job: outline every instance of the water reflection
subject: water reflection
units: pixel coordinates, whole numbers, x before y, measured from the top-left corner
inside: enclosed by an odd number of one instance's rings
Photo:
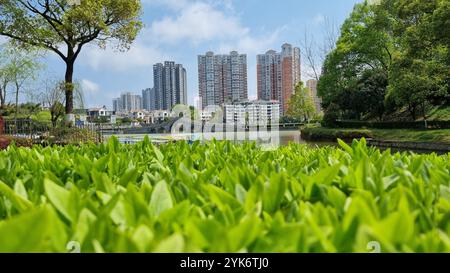
[[[226,132],[204,133],[198,133],[190,134],[186,133],[172,134],[148,134],[152,142],[159,143],[182,140],[191,141],[202,141],[200,142],[210,141],[214,139],[219,140],[228,140],[236,143],[251,142],[255,142],[260,145],[270,148],[271,147],[286,146],[291,143],[306,144],[314,146],[325,146],[330,145],[335,146],[335,143],[321,142],[309,142],[302,139],[301,134],[299,130],[290,130],[286,131],[262,132]],[[132,144],[143,140],[146,135],[144,134],[140,134],[138,135],[117,135],[120,142]]]

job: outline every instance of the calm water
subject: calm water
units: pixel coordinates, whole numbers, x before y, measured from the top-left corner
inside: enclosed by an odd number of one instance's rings
[[[238,143],[254,141],[263,146],[273,147],[287,145],[290,143],[294,143],[314,145],[322,146],[327,145],[337,145],[334,143],[329,143],[319,142],[321,143],[308,142],[302,139],[300,131],[296,130],[289,131],[261,132],[242,132],[224,133],[220,132],[212,133],[205,133],[203,134],[199,133],[189,134],[185,133],[175,134],[147,134],[153,142],[165,142],[173,140],[204,141],[209,141],[214,139],[221,140],[229,140]],[[116,135],[122,143],[135,143],[143,140],[146,135],[142,134],[138,135]]]
[[[306,144],[313,147],[334,146],[339,146],[334,142],[313,142],[302,140],[300,131],[296,130],[292,130],[290,131],[278,131],[265,133],[259,132],[252,132],[222,133],[206,133],[202,134],[198,133],[194,134],[148,134],[153,143],[165,143],[178,140],[195,141],[199,140],[203,142],[210,141],[214,139],[221,140],[229,140],[237,143],[250,142],[248,141],[256,142],[264,148],[271,149],[281,146],[285,146],[291,143]],[[132,144],[143,140],[146,135],[144,133],[139,135],[116,135],[122,143]],[[438,154],[445,154],[448,152],[436,151],[430,151],[398,149],[389,149],[393,152],[412,152],[422,154],[428,154],[434,152]],[[388,148],[379,148],[383,151]],[[107,139],[109,136],[105,136]]]

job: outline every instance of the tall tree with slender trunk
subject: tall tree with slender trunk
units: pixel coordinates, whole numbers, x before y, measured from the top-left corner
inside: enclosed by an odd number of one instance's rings
[[[0,47],[0,99],[1,101],[0,108],[4,109],[6,102],[6,97],[8,92],[15,94],[15,124],[17,129],[17,118],[19,110],[19,94],[24,91],[22,90],[24,86],[29,80],[32,80],[41,66],[38,64],[37,59],[39,55],[39,52],[32,50],[32,51],[20,49],[9,44],[5,44]]]
[[[120,50],[126,50],[135,39],[142,26],[140,18],[142,9],[140,0],[81,0],[77,1],[65,0],[0,0],[0,34],[12,39],[20,45],[44,48],[57,54],[64,62],[66,66],[65,75],[65,114],[73,114],[73,98],[74,92],[73,79],[75,63],[84,46],[91,43],[96,43],[103,49],[110,40],[116,41],[115,46]]]

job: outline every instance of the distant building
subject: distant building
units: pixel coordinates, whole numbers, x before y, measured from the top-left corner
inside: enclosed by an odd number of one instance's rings
[[[313,79],[311,79],[306,82],[306,86],[309,90],[309,94],[315,106],[316,111],[317,113],[321,113],[322,111],[321,102],[322,104],[322,99],[318,96],[317,89],[317,84],[318,84],[317,80]]]
[[[122,107],[121,98],[116,98],[114,99],[113,100],[113,111],[116,111],[114,112],[118,113],[123,111]]]
[[[82,115],[80,115],[80,121],[83,121],[83,124],[85,121],[94,122],[95,122],[102,118],[109,122],[115,122],[115,113],[116,112],[107,110],[106,106],[104,106],[100,108],[92,108],[87,110],[87,118],[81,118]]]
[[[208,52],[204,55],[198,55],[198,62],[199,86],[199,95],[201,99],[201,110],[208,106],[217,105],[222,105],[228,103],[243,101],[248,99],[247,72],[247,56],[244,54],[239,54],[235,51],[233,51],[228,55],[216,55],[212,52]]]
[[[153,88],[149,88],[142,90],[142,101],[143,109],[144,109],[148,111],[152,111],[157,109],[156,104],[156,100],[155,89]]]
[[[224,107],[224,115],[225,121],[227,124],[234,123],[241,125],[246,125],[247,121],[246,116],[246,105],[242,103],[235,103],[233,104],[225,104]]]
[[[224,105],[224,115],[226,123],[236,123],[242,125],[248,125],[252,126],[261,125],[278,124],[280,117],[280,105],[278,101],[264,101],[259,100],[255,101],[251,101],[228,104]]]
[[[90,118],[94,118],[105,117],[108,115],[108,111],[104,105],[102,108],[94,108],[88,109],[88,115]]]
[[[155,105],[154,110],[171,110],[174,105],[181,104],[187,105],[187,84],[186,71],[181,64],[175,64],[175,62],[167,61],[164,64],[160,63],[154,65],[153,69],[154,73],[154,95]]]
[[[164,122],[166,118],[171,118],[175,117],[173,113],[171,111],[167,110],[154,110],[156,111],[152,111],[147,115],[146,116],[147,123],[155,124],[156,123]]]
[[[295,85],[301,81],[301,66],[300,49],[289,44],[284,44],[280,53],[273,50],[268,51],[264,54],[257,55],[257,79],[258,99],[268,101],[275,100],[280,102],[281,110],[281,115],[285,114],[288,108],[289,100],[295,90]]]
[[[120,97],[113,100],[113,110],[117,113],[128,113],[135,110],[141,110],[142,108],[142,98],[140,95],[136,95],[129,92],[125,93],[122,93]]]
[[[134,119],[138,119],[143,120],[145,117],[145,112],[141,110],[134,110],[129,113],[129,118]]]

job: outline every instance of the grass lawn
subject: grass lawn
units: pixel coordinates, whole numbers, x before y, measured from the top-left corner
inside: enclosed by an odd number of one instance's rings
[[[306,128],[302,129],[302,136],[310,140],[334,140],[338,138],[344,139],[361,138],[361,137],[372,138],[380,140],[402,141],[409,142],[433,142],[450,143],[450,129],[432,130],[423,130],[401,129],[362,129],[340,128],[333,128],[313,127],[311,128]]]
[[[450,143],[450,129],[434,130],[419,130],[397,129],[386,130],[384,129],[372,129],[369,131],[372,131],[374,138],[378,139],[389,140],[405,141],[422,142],[439,142]]]
[[[427,117],[431,120],[450,120],[450,107],[439,107],[433,109],[428,113],[429,117]]]

